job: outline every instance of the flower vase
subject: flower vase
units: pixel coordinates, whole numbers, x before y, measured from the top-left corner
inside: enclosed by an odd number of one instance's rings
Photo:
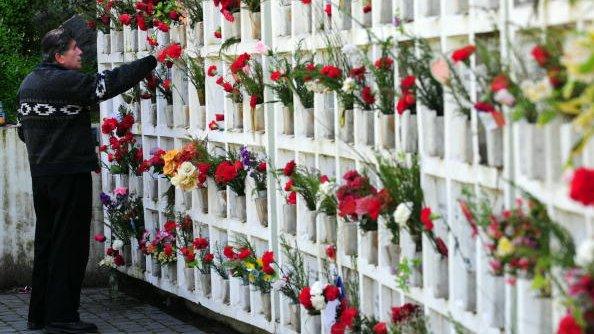
[[[156,118],[157,112],[157,107],[155,103],[151,103],[149,110],[149,111],[147,114],[148,118],[147,119],[147,124],[149,124],[153,126],[156,126],[157,122],[157,116]]]
[[[184,268],[185,288],[189,291],[194,291],[195,287],[195,285],[194,268]]]
[[[123,52],[124,48],[124,37],[123,30],[119,30],[110,32],[112,40],[111,45],[112,49],[111,50],[112,53]]]
[[[484,135],[486,140],[486,150],[480,150],[482,151],[486,151],[486,158],[488,166],[499,167],[503,166],[503,127],[498,127],[490,113],[479,112],[478,114],[481,125],[484,129],[484,133],[479,132],[479,136]]]
[[[263,104],[259,104],[254,107],[256,108],[251,109],[252,117],[252,128],[254,132],[263,132],[265,129],[264,109]]]
[[[314,108],[309,108],[305,109],[302,109],[302,122],[303,135],[308,138],[313,138],[314,134]]]
[[[143,195],[143,191],[142,176],[138,176],[132,173],[129,176],[129,192],[130,194],[134,194],[140,197],[144,196]]]
[[[185,209],[189,211],[190,210],[192,209],[192,192],[190,191],[184,191],[183,194],[184,205]]]
[[[257,216],[259,222],[261,226],[266,227],[268,226],[268,222],[267,220],[268,216],[267,207],[267,191],[265,190],[263,191],[258,191],[257,197],[254,199]]]
[[[157,202],[159,197],[158,184],[158,180],[152,177],[150,178],[149,187],[149,191],[150,197],[153,201]]]
[[[203,214],[207,214],[208,212],[208,188],[206,187],[201,187],[203,188],[198,188],[198,191],[200,195],[201,203],[201,209]]]
[[[154,254],[152,255],[151,256],[151,272],[152,276],[156,277],[160,277],[161,271],[161,266],[159,262],[156,257],[158,255]]]
[[[226,190],[222,189],[224,190],[217,190],[216,203],[216,214],[218,217],[225,218],[227,213],[227,199]]]
[[[312,8],[311,4],[300,2],[294,2],[293,7],[296,11],[291,15],[294,34],[297,35],[307,34],[312,32]]]
[[[367,238],[368,246],[368,263],[373,265],[377,265],[378,263],[378,247],[379,243],[378,236],[378,231],[376,230],[374,231],[369,231],[365,233]]]
[[[137,255],[136,258],[137,260],[136,267],[139,268],[143,273],[146,269],[146,257],[142,250],[138,248],[136,248]]]
[[[235,202],[234,205],[234,213],[233,218],[237,219],[241,222],[245,222],[246,220],[246,198],[243,194],[243,196],[239,196],[234,193]]]
[[[218,285],[216,285],[217,289],[217,290],[215,295],[218,302],[225,304],[229,304],[230,300],[229,296],[230,288],[230,281],[228,278],[226,279],[221,278]]]
[[[201,291],[203,297],[208,298],[211,294],[211,274],[206,274],[199,272],[200,291]]]
[[[290,2],[288,5],[284,4],[281,4],[280,8],[281,12],[281,20],[278,20],[281,22],[281,26],[279,30],[279,36],[286,36],[291,35],[291,20],[292,14]]]
[[[300,308],[301,310],[300,304],[296,303],[290,303],[288,306],[289,317],[289,321],[294,331],[299,332],[300,332],[301,325],[300,316]]]
[[[271,321],[271,293],[269,292],[265,293],[263,292],[261,293],[260,294],[260,312],[264,317],[267,321]]]
[[[395,147],[395,119],[394,114],[380,114],[379,116],[380,142],[382,147],[389,149]]]
[[[520,166],[523,175],[524,175],[531,179],[538,179],[543,180],[545,177],[545,164],[542,162],[545,161],[545,129],[535,124],[532,124],[525,121],[518,122],[518,126],[520,143],[524,144],[523,150],[526,154],[523,154],[524,161]]]
[[[229,22],[228,20],[223,18],[223,28],[222,26],[223,34],[223,39],[225,40],[233,37],[240,38],[241,38],[241,33],[240,12],[238,11],[233,13],[232,12],[233,19],[234,17],[233,22]]]
[[[251,29],[251,38],[254,40],[260,40],[261,38],[261,13],[259,12],[249,12],[250,23]]]
[[[304,308],[301,308],[301,334],[318,334],[322,332],[321,325],[321,314],[313,315],[309,314]]]
[[[129,26],[125,26],[124,29],[124,48],[125,52],[136,52],[137,50],[137,41],[138,43],[137,30],[135,29],[131,29],[131,27]]]
[[[244,311],[249,312],[250,312],[251,307],[250,302],[250,286],[248,285],[240,284],[238,289],[239,295],[239,305]]]
[[[103,46],[102,51],[103,54],[109,54],[111,51],[111,36],[108,32],[108,34],[103,34],[102,37],[103,38],[102,41]]]
[[[188,105],[184,105],[182,109],[183,117],[182,123],[178,126],[181,128],[188,128],[190,123],[190,109]]]
[[[129,189],[129,175],[127,174],[117,174],[116,181],[116,187],[120,188],[124,188]]]
[[[125,266],[131,266],[132,264],[132,256],[131,245],[129,244],[124,244],[122,250],[122,255],[124,259]]]
[[[294,235],[296,234],[296,205],[290,204],[284,204],[283,209],[283,231],[289,234]]]
[[[335,138],[334,117],[334,109],[330,107],[325,107],[322,113],[322,118],[319,123],[321,131],[322,136],[319,137],[331,140]]]
[[[337,217],[334,215],[321,214],[324,228],[324,234],[325,236],[324,241],[329,244],[336,244]]]
[[[165,110],[164,117],[165,115],[165,123],[167,127],[172,128],[174,124],[173,119],[173,105],[168,105],[170,104],[166,105]]]
[[[343,222],[342,226],[343,238],[343,243],[344,251],[345,255],[350,256],[357,254],[357,224],[350,222]]]
[[[317,212],[309,210],[310,209],[304,208],[302,215],[302,219],[299,220],[305,224],[301,228],[307,239],[308,240],[315,243],[316,241],[316,216]]]
[[[169,281],[172,285],[177,279],[177,267],[175,262],[171,263],[168,263],[161,267],[162,271],[162,277],[163,279]]]
[[[355,120],[354,123],[356,126],[355,132],[356,130],[355,140],[358,145],[367,145],[372,146],[375,140],[374,135],[374,114],[372,110],[365,110],[356,108],[354,112],[354,116]]]
[[[517,333],[553,333],[552,322],[550,320],[552,316],[552,299],[549,297],[542,297],[539,292],[532,289],[532,279],[520,278],[517,281],[517,310],[518,328]]]
[[[483,293],[479,294],[478,313],[482,321],[491,327],[498,328],[504,328],[505,324],[505,280],[504,276],[494,276],[487,272],[483,281]]]
[[[294,115],[293,108],[290,106],[283,106],[282,108],[283,120],[283,134],[288,135],[294,135]]]
[[[241,103],[236,103],[234,104],[233,115],[233,128],[239,130],[243,129],[243,104]]]
[[[393,242],[390,238],[389,244],[385,246],[385,248],[387,255],[388,265],[391,267],[397,267],[399,261],[400,255],[400,250],[399,245],[393,243]]]
[[[425,154],[432,156],[443,158],[444,156],[444,116],[437,116],[437,112],[429,109],[419,104],[417,107],[417,113],[422,120],[423,124],[423,149]]]
[[[341,118],[339,121],[339,139],[348,144],[353,143],[354,139],[354,120],[353,109],[343,110],[342,113]]]
[[[399,120],[401,140],[401,145],[403,150],[408,153],[416,153],[417,151],[418,140],[417,129],[417,116],[412,114],[407,110],[400,116]]]

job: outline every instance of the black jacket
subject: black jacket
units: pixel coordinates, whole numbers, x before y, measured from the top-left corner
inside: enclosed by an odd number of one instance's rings
[[[19,135],[27,147],[30,166],[32,176],[68,174],[92,171],[98,167],[98,161],[91,129],[89,107],[103,100],[109,99],[130,89],[144,78],[156,65],[155,56],[148,56],[119,67],[96,74],[88,74],[66,69],[54,63],[42,63],[24,79],[19,90],[19,118],[21,125]]]

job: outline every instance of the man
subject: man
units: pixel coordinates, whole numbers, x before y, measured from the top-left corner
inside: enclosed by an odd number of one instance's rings
[[[60,27],[47,33],[42,40],[43,62],[24,79],[19,91],[19,117],[21,124],[19,135],[27,147],[31,173],[36,220],[32,290],[28,319],[28,329],[44,329],[49,333],[78,333],[97,332],[97,327],[93,324],[81,321],[78,312],[81,288],[89,253],[92,194],[91,172],[99,166],[91,129],[89,107],[126,91],[141,81],[156,65],[156,59],[152,55],[95,75],[80,73],[82,52],[68,31]]]

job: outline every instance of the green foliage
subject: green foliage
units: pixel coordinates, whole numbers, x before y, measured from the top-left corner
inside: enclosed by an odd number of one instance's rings
[[[0,0],[0,98],[8,117],[8,121],[12,123],[16,122],[16,112],[18,107],[17,94],[20,84],[24,78],[36,65],[41,60],[40,53],[40,41],[46,32],[57,27],[74,13],[69,2],[54,0],[45,1],[37,0]]]

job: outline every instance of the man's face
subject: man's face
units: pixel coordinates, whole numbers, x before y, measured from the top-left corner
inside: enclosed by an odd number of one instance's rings
[[[75,40],[71,40],[69,44],[69,49],[62,54],[56,54],[55,56],[56,62],[65,68],[73,70],[80,70],[82,67],[82,61],[81,56],[83,52],[78,46]]]

